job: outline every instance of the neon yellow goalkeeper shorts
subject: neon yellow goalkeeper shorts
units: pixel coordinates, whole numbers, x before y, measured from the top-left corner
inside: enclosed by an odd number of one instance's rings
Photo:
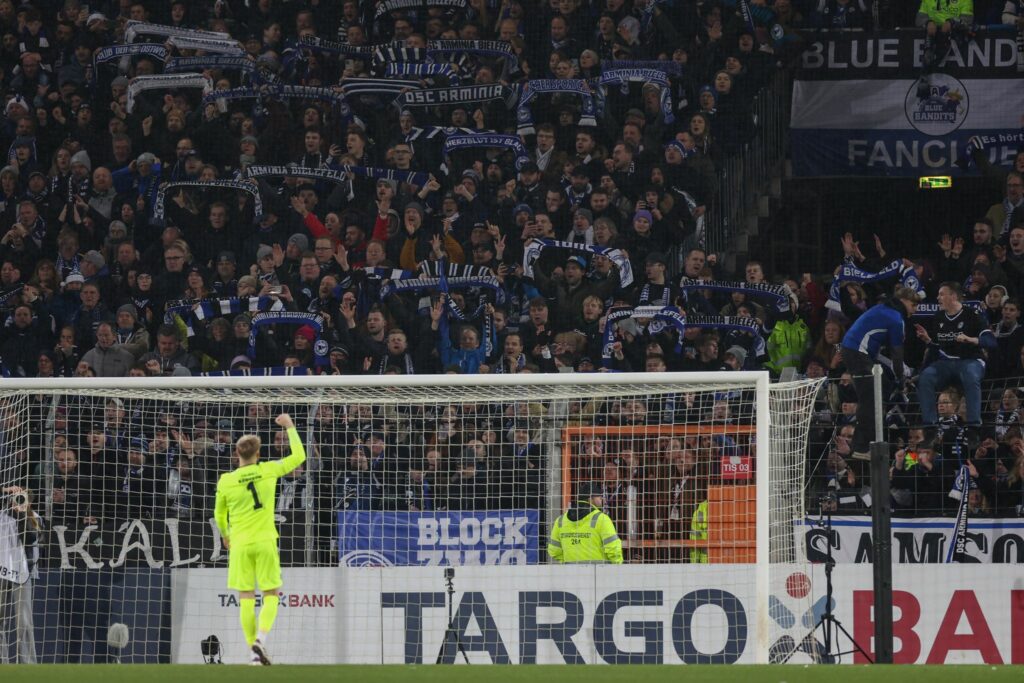
[[[257,543],[231,547],[229,551],[228,576],[228,588],[240,591],[254,591],[257,585],[262,592],[278,588],[282,585],[280,562],[276,541],[262,541]]]

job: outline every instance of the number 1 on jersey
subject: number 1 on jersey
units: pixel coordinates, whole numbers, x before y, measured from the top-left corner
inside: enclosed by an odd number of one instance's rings
[[[250,482],[247,487],[251,494],[254,502],[253,509],[256,510],[261,509],[263,506],[258,496],[256,488],[254,482]]]

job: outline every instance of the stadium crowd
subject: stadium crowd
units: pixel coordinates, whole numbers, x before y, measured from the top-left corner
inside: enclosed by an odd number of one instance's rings
[[[983,365],[982,376],[924,375],[936,352],[925,339],[947,310],[922,309],[906,324],[905,376],[891,375],[894,501],[907,514],[946,513],[949,480],[969,449],[979,511],[995,515],[1019,515],[1024,472],[1020,399],[1010,378],[1024,376],[1020,299],[1024,292],[1024,152],[1011,171],[983,166],[1000,184],[989,213],[907,260],[887,252],[881,238],[845,236],[836,276],[767,273],[756,259],[726,273],[724,257],[704,250],[706,204],[718,189],[721,160],[742,150],[758,133],[751,103],[798,43],[796,27],[834,27],[866,10],[858,3],[754,5],[755,31],[733,5],[559,0],[538,5],[511,0],[237,2],[14,3],[0,0],[4,106],[0,143],[10,151],[0,174],[0,301],[7,317],[0,333],[2,371],[9,377],[277,374],[385,374],[769,370],[830,378],[817,401],[809,460],[813,491],[832,490],[844,511],[863,512],[866,471],[852,453],[858,394],[840,348],[850,326],[897,283],[928,300],[965,300],[978,321],[969,355]],[[480,414],[458,405],[434,415],[330,410],[306,418],[332,435],[316,440],[321,471],[314,492],[297,476],[283,500],[304,511],[303,495],[314,495],[330,527],[332,509],[528,506],[540,496],[544,471],[532,415]],[[58,474],[49,494],[58,518],[83,524],[101,515],[208,512],[211,482],[227,467],[231,439],[259,425],[260,405],[241,416],[189,415],[180,422],[133,422],[161,411],[112,400],[70,407],[51,449]],[[695,481],[721,480],[718,456],[745,452],[747,442],[661,437],[639,445],[595,438],[581,447],[594,457],[580,476],[604,480],[612,503],[636,481],[650,511],[637,534],[687,528],[702,493],[682,494]],[[636,398],[593,410],[609,425],[705,420],[733,426],[744,422],[742,397],[681,397],[668,406]]]

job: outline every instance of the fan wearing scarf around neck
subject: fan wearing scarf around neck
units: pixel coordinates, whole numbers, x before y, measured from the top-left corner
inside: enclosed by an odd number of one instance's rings
[[[449,308],[446,294],[442,293],[430,308],[431,331],[439,336],[438,347],[444,372],[457,367],[460,374],[479,374],[481,365],[485,364],[487,355],[485,345],[481,343],[480,334],[476,328],[468,325],[457,327],[458,348],[453,348],[450,335],[441,330],[441,318],[448,315]],[[485,308],[487,315],[493,316],[493,305],[487,304]],[[492,327],[490,345],[492,349],[496,341]]]

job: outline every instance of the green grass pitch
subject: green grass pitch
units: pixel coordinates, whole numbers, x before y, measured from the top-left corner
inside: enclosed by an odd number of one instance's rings
[[[1001,683],[1005,681],[1024,683],[1024,666],[923,666],[801,666],[531,666],[309,666],[282,665],[272,667],[187,665],[0,665],[0,679],[6,683],[29,681],[33,683],[154,683],[171,682],[204,683],[251,683],[258,681],[293,683],[300,681],[351,681],[355,683],[518,683],[609,683],[613,682],[644,683],[745,683],[751,681],[768,681],[774,683],[843,683],[847,682],[924,683]]]

